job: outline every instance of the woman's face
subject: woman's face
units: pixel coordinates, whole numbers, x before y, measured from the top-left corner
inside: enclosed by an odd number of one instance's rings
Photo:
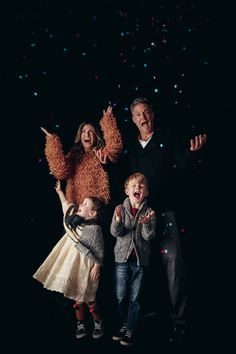
[[[81,132],[81,142],[83,146],[85,151],[90,150],[96,145],[96,137],[95,130],[93,126],[89,124],[85,124]]]

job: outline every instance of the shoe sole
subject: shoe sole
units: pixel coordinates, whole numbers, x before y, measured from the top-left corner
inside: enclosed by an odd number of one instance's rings
[[[86,337],[87,335],[87,333],[79,335],[76,335],[76,339],[80,339]]]
[[[133,343],[131,343],[123,342],[121,339],[120,343],[121,345],[126,346],[133,346]]]
[[[98,339],[104,336],[103,335],[104,334],[99,335],[94,335],[96,336],[92,335],[93,339]]]
[[[115,341],[120,341],[125,337],[120,337],[114,336],[111,338]]]

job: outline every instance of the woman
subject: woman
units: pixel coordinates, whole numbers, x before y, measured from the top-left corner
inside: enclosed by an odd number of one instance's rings
[[[45,128],[40,128],[46,135],[46,143],[45,152],[50,170],[55,177],[60,180],[66,180],[66,196],[69,203],[80,204],[85,197],[95,196],[99,198],[107,205],[110,200],[110,187],[108,174],[103,167],[108,161],[115,163],[123,147],[121,136],[116,123],[116,118],[113,116],[112,107],[108,106],[107,110],[103,110],[103,116],[100,121],[100,125],[103,132],[104,143],[102,138],[93,124],[84,122],[81,124],[77,132],[74,144],[68,154],[64,154],[63,146],[59,137],[55,134],[50,134]]]

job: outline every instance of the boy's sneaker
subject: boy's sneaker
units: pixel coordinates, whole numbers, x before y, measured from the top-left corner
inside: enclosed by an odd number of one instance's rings
[[[85,337],[87,334],[86,330],[84,326],[84,322],[83,321],[79,321],[79,319],[76,324],[77,325],[76,334],[76,338],[79,339]]]
[[[122,326],[119,331],[118,331],[113,335],[112,339],[116,341],[119,341],[124,338],[125,335],[127,330],[126,327]]]
[[[121,339],[120,344],[126,346],[132,346],[134,343],[133,333],[132,331],[127,329],[125,336]]]
[[[94,330],[92,336],[95,339],[101,338],[103,335],[104,334],[103,329],[103,324],[102,320],[94,320]]]

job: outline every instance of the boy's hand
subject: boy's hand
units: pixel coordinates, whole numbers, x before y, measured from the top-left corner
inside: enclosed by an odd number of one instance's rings
[[[150,213],[144,216],[141,216],[139,219],[139,223],[144,224],[146,224],[150,222],[151,217],[155,215],[155,211],[151,211]]]
[[[117,206],[115,209],[115,220],[118,222],[122,221],[121,220],[121,210],[120,206]]]

